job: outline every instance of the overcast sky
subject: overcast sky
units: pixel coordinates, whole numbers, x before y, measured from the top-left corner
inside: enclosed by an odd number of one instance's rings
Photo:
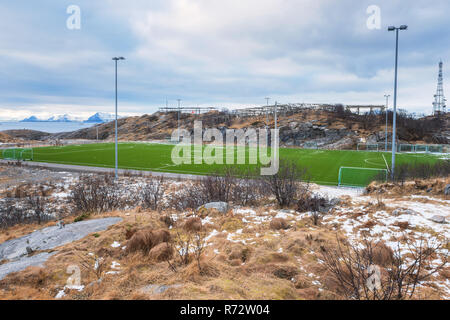
[[[446,0],[391,0],[387,1],[341,0],[130,0],[126,1],[58,0],[17,0],[0,2],[0,119],[22,118],[32,115],[44,116],[67,113],[84,117],[95,112],[114,112],[114,71],[113,56],[124,56],[127,60],[119,63],[119,114],[141,114],[154,112],[168,100],[171,106],[175,106],[179,97],[183,106],[211,106],[232,108],[265,104],[264,97],[268,96],[281,103],[294,102],[364,104],[384,104],[384,93],[393,94],[395,34],[386,30],[388,25],[408,24],[409,30],[400,33],[399,93],[398,100],[399,107],[413,112],[430,113],[437,82],[438,63],[441,58],[444,63],[444,90],[449,96],[450,62],[450,2]],[[67,20],[71,15],[66,12],[69,5],[77,5],[81,10],[81,28],[72,30],[67,27]],[[381,29],[369,29],[367,7],[377,5],[381,10]]]

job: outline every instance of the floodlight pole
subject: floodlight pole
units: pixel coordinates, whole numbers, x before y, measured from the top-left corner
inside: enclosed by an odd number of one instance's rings
[[[178,143],[179,141],[180,133],[179,129],[180,131],[180,109],[181,99],[177,99],[178,103],[178,107],[177,120],[178,136]]]
[[[396,144],[396,124],[397,102],[397,90],[398,68],[398,46],[399,34],[399,30],[407,30],[407,25],[403,25],[399,27],[388,27],[388,31],[396,31],[396,40],[395,63],[395,73],[394,90],[394,94],[393,117],[393,122],[392,145],[392,156],[391,173],[391,177],[394,181],[395,173],[394,175],[395,167]]]
[[[385,109],[386,117],[385,136],[385,152],[389,151],[388,150],[388,102],[390,95],[384,95],[384,96],[386,99],[386,105]]]
[[[111,59],[115,61],[115,178],[117,181],[118,177],[118,96],[117,91],[118,93],[117,86],[117,62],[120,60],[125,60],[125,58],[123,57],[115,57]]]
[[[267,125],[269,123],[269,119],[268,112],[269,102],[270,98],[268,97],[265,98],[266,102],[266,121]]]
[[[274,129],[277,130],[277,101],[275,101],[274,116],[275,125],[274,123]]]

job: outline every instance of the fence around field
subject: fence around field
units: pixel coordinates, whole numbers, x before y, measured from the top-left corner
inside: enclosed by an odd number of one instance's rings
[[[0,143],[0,150],[4,149],[15,148],[32,148],[45,147],[58,146],[75,145],[90,144],[103,143],[107,143],[111,141],[94,140],[76,139],[72,139],[68,140],[58,140],[38,142],[27,143],[23,142],[11,143]]]
[[[414,153],[450,153],[450,145],[421,144],[397,144],[397,152]],[[357,145],[357,151],[361,151],[384,152],[392,152],[392,143],[384,144],[386,143],[371,144],[367,144],[361,143]]]

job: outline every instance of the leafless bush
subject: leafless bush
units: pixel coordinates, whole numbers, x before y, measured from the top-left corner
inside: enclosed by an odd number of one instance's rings
[[[7,228],[14,225],[21,223],[26,223],[28,219],[27,220],[26,208],[20,206],[16,206],[16,202],[11,199],[4,199],[0,206],[0,228]]]
[[[124,202],[121,198],[120,190],[113,177],[109,175],[88,175],[86,176],[80,176],[79,183],[74,186],[70,195],[69,200],[79,212],[99,213],[121,208],[125,206]]]
[[[186,183],[183,187],[176,191],[169,194],[168,197],[168,206],[179,211],[183,211],[189,209],[195,210],[200,206],[208,202],[208,198],[203,192],[201,185],[197,182],[193,182],[191,183]]]
[[[222,173],[218,172],[215,174],[201,179],[200,184],[202,191],[207,199],[208,202],[219,201],[227,202],[231,200],[231,197],[234,186],[236,183],[236,179],[233,175],[234,171],[230,168],[226,168]]]
[[[421,240],[419,244],[407,243],[409,249],[407,254],[401,252],[399,241],[398,249],[387,255],[381,265],[376,265],[380,257],[378,248],[384,244],[366,240],[359,244],[344,243],[338,239],[336,248],[329,248],[321,247],[322,255],[326,268],[330,272],[340,291],[346,298],[360,300],[399,300],[412,298],[418,285],[435,273],[443,269],[447,262],[447,254],[441,258],[443,262],[437,266],[431,265],[432,257],[438,254],[443,245],[430,243],[426,240]]]
[[[41,196],[37,195],[32,195],[27,198],[27,201],[30,208],[34,213],[34,216],[39,225],[40,224],[41,224],[45,210],[45,201]]]
[[[268,189],[262,180],[258,177],[258,173],[257,169],[245,168],[247,169],[237,170],[234,175],[239,177],[239,179],[236,179],[233,187],[231,196],[233,203],[244,206],[256,204],[257,201],[262,199],[270,195],[270,193]]]
[[[28,195],[21,201],[10,198],[2,199],[0,203],[0,228],[7,228],[19,224],[28,224],[35,223],[42,224],[40,223],[53,220],[55,217],[49,214],[46,214],[46,199],[34,193],[32,195]]]
[[[303,192],[300,197],[300,198],[297,203],[297,211],[300,212],[320,212],[325,210],[325,209],[329,204],[329,200],[325,197],[307,192]]]
[[[264,182],[265,180],[266,185],[276,199],[280,207],[287,207],[293,203],[298,193],[300,186],[300,181],[307,179],[307,173],[306,169],[298,167],[298,166],[294,161],[280,160],[278,172],[274,175],[266,176]]]
[[[321,213],[318,211],[314,211],[311,213],[311,217],[314,225],[317,226],[319,223],[321,217]]]
[[[160,202],[164,195],[166,189],[166,185],[164,181],[164,177],[162,176],[157,179],[151,179],[147,181],[141,192],[142,204],[142,208],[149,208],[153,210],[157,210],[160,206]]]
[[[91,256],[91,255],[86,256],[78,254],[77,254],[80,259],[80,263],[84,270],[85,269],[88,273],[92,273],[98,280],[101,279],[104,274],[108,268],[107,259],[103,257],[100,257],[96,255]]]
[[[205,240],[206,234],[204,229],[199,218],[191,218],[184,223],[182,228],[179,228],[175,230],[176,235],[175,240],[175,248],[178,254],[180,265],[187,265],[191,262],[193,258],[196,262],[199,272],[202,273],[201,258],[202,255],[206,246],[206,242]]]

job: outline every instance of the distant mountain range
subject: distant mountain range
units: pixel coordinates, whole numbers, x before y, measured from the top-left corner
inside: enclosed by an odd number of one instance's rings
[[[61,115],[53,116],[47,119],[40,119],[33,115],[20,121],[21,122],[74,122],[97,123],[102,123],[109,122],[115,119],[115,114],[102,113],[98,112],[87,119],[88,120],[78,117],[74,117],[67,114]]]

